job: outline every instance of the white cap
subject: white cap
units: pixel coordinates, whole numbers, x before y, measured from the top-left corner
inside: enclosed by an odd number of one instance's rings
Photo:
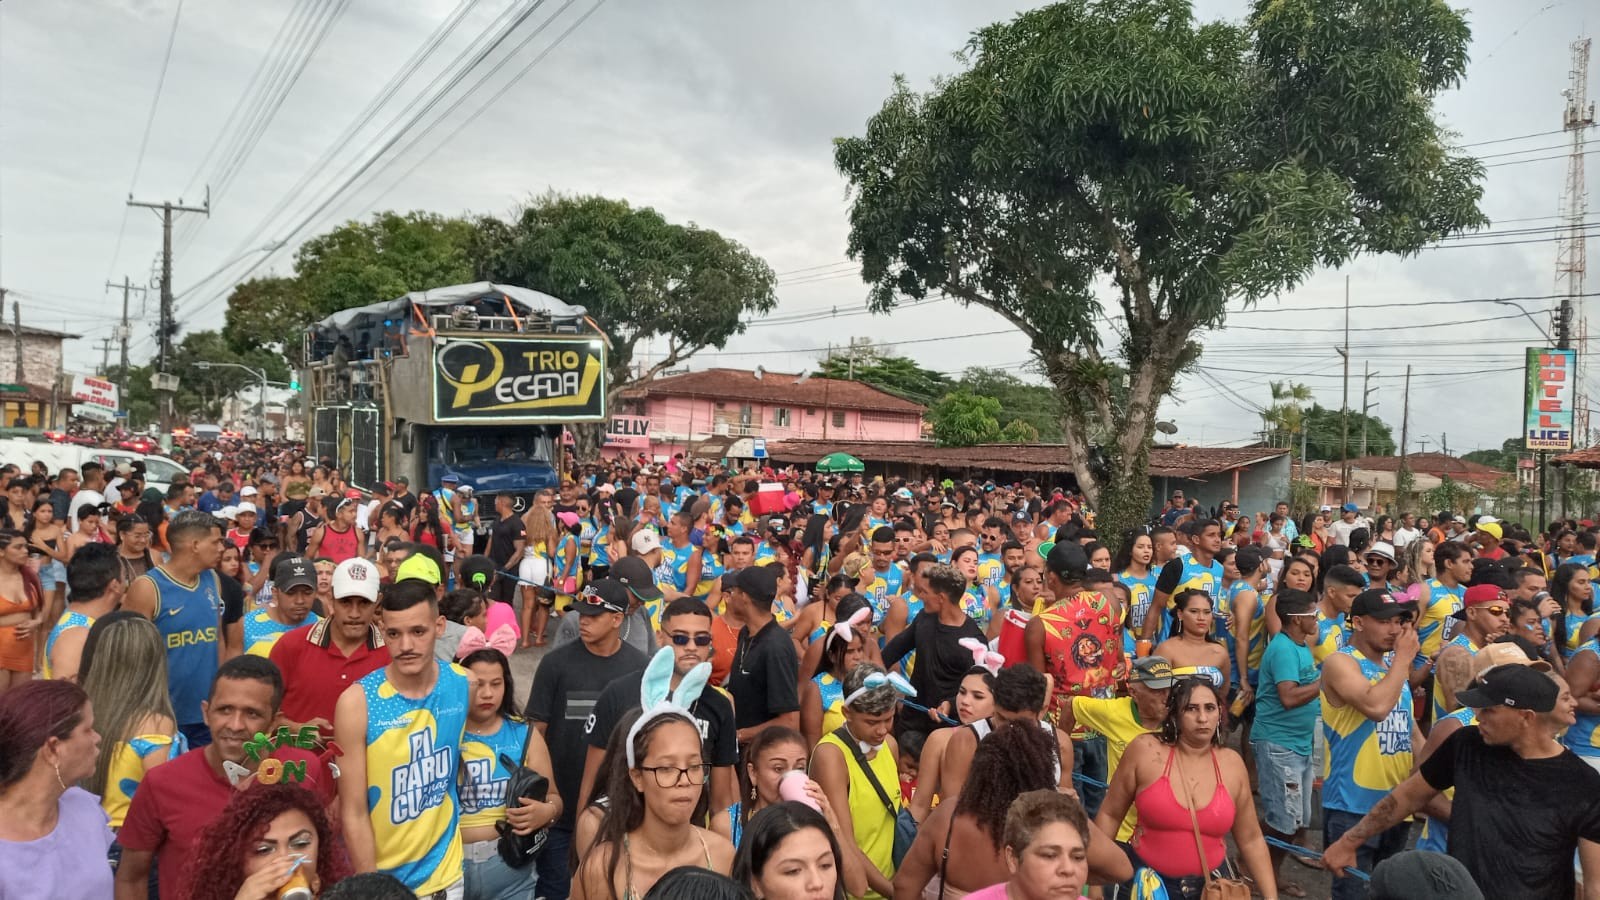
[[[645,528],[638,531],[632,536],[630,544],[632,552],[637,555],[642,556],[659,549],[661,544],[659,535],[653,529]]]
[[[235,518],[245,513],[257,513],[258,509],[254,503],[246,501],[239,504],[233,508]]]
[[[258,495],[258,489],[252,485],[246,485],[241,489],[240,494],[241,497],[249,497]]]
[[[216,514],[221,519],[231,521],[237,518],[237,508],[232,506],[227,506],[219,509]]]
[[[341,562],[333,572],[331,584],[332,595],[336,599],[357,596],[368,601],[376,601],[379,593],[379,576],[375,565],[370,561],[357,557]]]

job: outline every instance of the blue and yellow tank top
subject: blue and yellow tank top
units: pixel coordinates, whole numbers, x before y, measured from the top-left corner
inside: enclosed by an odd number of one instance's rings
[[[68,610],[58,620],[49,633],[46,641],[42,671],[43,678],[47,680],[53,678],[50,660],[50,655],[57,640],[65,631],[75,628],[89,628],[94,622],[94,618],[90,617],[79,612]]]
[[[109,825],[114,830],[121,827],[130,808],[132,797],[145,774],[144,758],[162,746],[171,747],[165,761],[170,761],[188,750],[187,741],[180,732],[174,735],[148,734],[136,736],[115,746],[108,764],[105,793],[101,799],[102,807],[110,818]]]
[[[1162,623],[1153,639],[1158,643],[1174,633],[1173,600],[1182,592],[1191,588],[1205,591],[1212,598],[1214,608],[1220,601],[1224,572],[1223,564],[1213,559],[1210,565],[1200,565],[1191,554],[1179,557],[1182,567],[1178,583],[1168,596],[1168,602],[1161,608]],[[1137,622],[1136,627],[1142,629],[1143,622]]]
[[[1433,721],[1439,721],[1451,711],[1445,708],[1443,690],[1438,678],[1434,677],[1431,693],[1431,704]],[[1481,648],[1471,642],[1465,633],[1455,635],[1444,647],[1459,646],[1466,648],[1469,653],[1475,656]]]
[[[1418,839],[1416,849],[1440,853],[1447,853],[1448,824],[1430,817],[1426,819]],[[1475,711],[1469,708],[1463,708],[1447,714],[1444,718],[1454,719],[1464,726],[1477,724]],[[1442,792],[1448,798],[1453,799],[1455,789],[1451,787]],[[1435,728],[1438,723],[1441,719],[1435,722]]]
[[[555,551],[552,555],[551,562],[552,573],[556,586],[560,587],[564,578],[581,576],[582,554],[578,551],[579,539],[570,533],[564,533],[559,540]],[[569,548],[573,548],[573,556],[570,564],[566,559],[566,552]]]
[[[1465,589],[1462,585],[1447,587],[1436,578],[1426,582],[1426,599],[1418,618],[1418,636],[1421,644],[1418,660],[1434,659],[1441,648],[1446,620],[1463,606]]]
[[[611,564],[609,553],[609,548],[612,526],[607,524],[597,527],[590,539],[590,545],[589,562],[591,566],[607,566]]]
[[[268,657],[272,648],[281,636],[301,626],[281,623],[272,618],[267,609],[261,609],[244,617],[243,624],[243,642],[246,654]],[[301,625],[314,624],[321,618],[311,611]]]
[[[1131,655],[1139,638],[1153,598],[1158,573],[1151,571],[1142,576],[1133,574],[1130,570],[1125,570],[1116,576],[1119,583],[1127,587],[1130,598],[1124,623],[1125,637],[1125,648]]]
[[[1562,744],[1580,756],[1588,758],[1600,758],[1600,714],[1586,714],[1580,708],[1577,712],[1575,724],[1568,728],[1561,739]],[[1600,638],[1591,638],[1580,646],[1573,656],[1583,652],[1593,653],[1600,657]]]
[[[888,810],[852,752],[836,734],[829,732],[823,736],[818,745],[831,744],[843,755],[849,779],[849,803],[847,812],[851,816],[857,844],[869,860],[885,878],[892,878],[895,871],[893,856],[896,815],[901,804],[901,791],[897,762],[886,743],[867,764],[888,796],[895,813]],[[864,900],[885,900],[881,895],[869,889]]]
[[[181,584],[171,577],[164,568],[157,566],[144,575],[156,586],[157,598],[154,621],[166,645],[169,675],[169,693],[178,724],[189,725],[204,722],[200,704],[208,696],[211,684],[219,665],[218,636],[221,614],[221,601],[216,572],[210,569],[202,570],[193,585]]]
[[[1411,690],[1401,690],[1398,704],[1383,720],[1374,722],[1352,706],[1335,707],[1329,700],[1324,686],[1322,697],[1323,728],[1327,746],[1323,793],[1324,807],[1363,815],[1411,774],[1414,749],[1412,745],[1413,703]],[[1345,646],[1336,651],[1355,659],[1369,684],[1375,684],[1385,676],[1386,667],[1368,659],[1353,647]]]
[[[1335,617],[1327,617],[1319,604],[1316,613],[1317,637],[1311,648],[1315,662],[1320,666],[1327,657],[1345,647],[1345,615],[1342,613]]]
[[[465,732],[461,752],[464,773],[460,788],[461,809],[460,824],[462,828],[492,825],[506,817],[507,791],[511,774],[500,759],[501,753],[520,764],[530,725],[526,723],[503,718],[500,728],[493,734],[483,735]]]
[[[415,699],[401,695],[387,679],[387,667],[376,670],[359,680],[367,702],[367,788],[369,811],[377,848],[376,868],[399,879],[414,892],[425,895],[444,890],[462,878],[463,856],[459,833],[457,764],[464,734],[469,698],[469,683],[465,671],[453,664],[440,664],[436,686],[426,697]]]
[[[993,611],[987,606],[987,597],[983,586],[975,584],[968,586],[961,600],[962,607],[967,616],[975,622],[981,630],[987,630]]]
[[[873,624],[881,629],[889,608],[889,596],[902,594],[906,586],[904,570],[896,563],[890,565],[888,570],[881,572],[872,569],[873,579],[867,586],[865,596],[873,611]]]
[[[1560,648],[1564,660],[1569,660],[1582,645],[1581,633],[1584,626],[1593,617],[1568,612],[1565,618],[1565,633]]]
[[[844,724],[842,681],[829,673],[822,672],[811,679],[818,685],[823,714],[822,727],[823,733],[829,733],[836,730]]]
[[[1234,643],[1236,638],[1229,623],[1234,617],[1235,600],[1245,591],[1256,590],[1247,581],[1239,580],[1228,586],[1217,600],[1216,614],[1214,618],[1214,631],[1228,649],[1230,663],[1236,663]],[[1249,641],[1246,653],[1247,672],[1243,674],[1248,680],[1240,683],[1236,664],[1232,666],[1232,677],[1236,683],[1255,684],[1260,657],[1264,651],[1265,619],[1263,612],[1261,592],[1257,591],[1256,603],[1250,622],[1246,624]]]
[[[978,583],[987,586],[993,586],[998,588],[1005,575],[1003,563],[999,554],[992,554],[980,553],[978,557],[977,572]]]

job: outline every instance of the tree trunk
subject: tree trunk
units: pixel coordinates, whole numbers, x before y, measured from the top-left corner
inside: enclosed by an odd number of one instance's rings
[[[579,463],[595,462],[599,459],[603,441],[604,423],[579,423],[570,425],[566,428],[573,436],[575,457]]]

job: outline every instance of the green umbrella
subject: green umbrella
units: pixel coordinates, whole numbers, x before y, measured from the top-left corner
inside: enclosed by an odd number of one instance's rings
[[[821,459],[817,464],[816,469],[819,473],[830,474],[841,473],[864,472],[864,465],[860,460],[849,454],[842,452],[835,452]]]

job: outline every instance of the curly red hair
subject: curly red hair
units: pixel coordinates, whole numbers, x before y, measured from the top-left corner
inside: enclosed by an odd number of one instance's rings
[[[318,838],[317,874],[324,889],[352,874],[343,846],[316,795],[296,784],[280,783],[270,785],[257,784],[234,795],[220,815],[209,824],[197,846],[189,870],[191,889],[190,900],[233,900],[244,879],[244,859],[247,846],[260,838],[277,815],[296,809],[310,818]]]

